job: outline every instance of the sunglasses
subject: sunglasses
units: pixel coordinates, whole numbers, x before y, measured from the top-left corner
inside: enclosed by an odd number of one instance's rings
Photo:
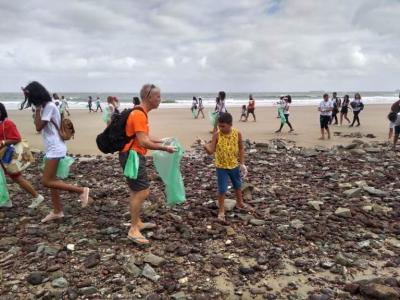
[[[156,87],[153,83],[150,87],[150,88],[147,94],[146,99],[148,99],[149,95],[150,97],[151,92],[155,87],[156,89]]]

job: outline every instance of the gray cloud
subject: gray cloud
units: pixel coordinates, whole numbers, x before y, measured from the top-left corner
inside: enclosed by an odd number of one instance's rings
[[[395,0],[326,0],[294,0],[182,1],[131,1],[127,0],[111,1],[63,1],[27,0],[22,3],[0,1],[0,91],[17,91],[20,86],[31,80],[40,80],[52,90],[69,91],[137,91],[143,82],[155,82],[167,91],[214,91],[222,88],[233,91],[318,90],[322,89],[353,90],[390,90],[398,88],[398,80],[400,73],[400,27],[396,17],[400,14],[400,3]]]

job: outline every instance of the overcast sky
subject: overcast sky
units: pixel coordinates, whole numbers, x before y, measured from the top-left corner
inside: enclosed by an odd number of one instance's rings
[[[52,91],[77,92],[136,92],[143,83],[150,82],[158,84],[164,92],[181,92],[188,91],[211,92],[223,89],[229,91],[244,91],[375,90],[394,90],[400,87],[400,0],[223,0],[179,1],[158,0],[136,1],[126,0],[104,1],[100,0],[86,1],[30,0],[18,1],[0,0],[0,91],[19,91],[19,87],[32,80],[38,80]]]

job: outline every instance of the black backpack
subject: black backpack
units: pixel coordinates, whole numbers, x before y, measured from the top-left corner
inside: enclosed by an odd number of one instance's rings
[[[132,141],[135,137],[135,135],[131,136],[130,137],[126,135],[126,126],[127,120],[130,114],[134,110],[139,110],[143,112],[147,116],[143,108],[138,106],[132,109],[126,109],[119,114],[115,114],[112,119],[111,122],[102,133],[97,136],[96,141],[98,147],[100,151],[106,154],[121,151],[128,142]]]

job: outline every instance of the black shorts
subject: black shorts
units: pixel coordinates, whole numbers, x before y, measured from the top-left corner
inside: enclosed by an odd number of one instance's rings
[[[347,114],[348,112],[348,107],[342,107],[341,110],[342,115],[343,114]]]
[[[146,163],[146,159],[145,156],[138,154],[139,158],[139,166],[137,179],[134,179],[126,178],[127,183],[132,192],[137,192],[148,189],[150,185],[147,173]],[[129,153],[130,152],[120,152],[119,155],[119,160],[122,167],[124,170]]]
[[[326,116],[320,115],[320,128],[323,129],[323,128],[327,129],[329,128],[328,126],[331,119],[331,117],[330,116]]]
[[[395,135],[400,135],[400,126],[396,126],[394,127]]]

